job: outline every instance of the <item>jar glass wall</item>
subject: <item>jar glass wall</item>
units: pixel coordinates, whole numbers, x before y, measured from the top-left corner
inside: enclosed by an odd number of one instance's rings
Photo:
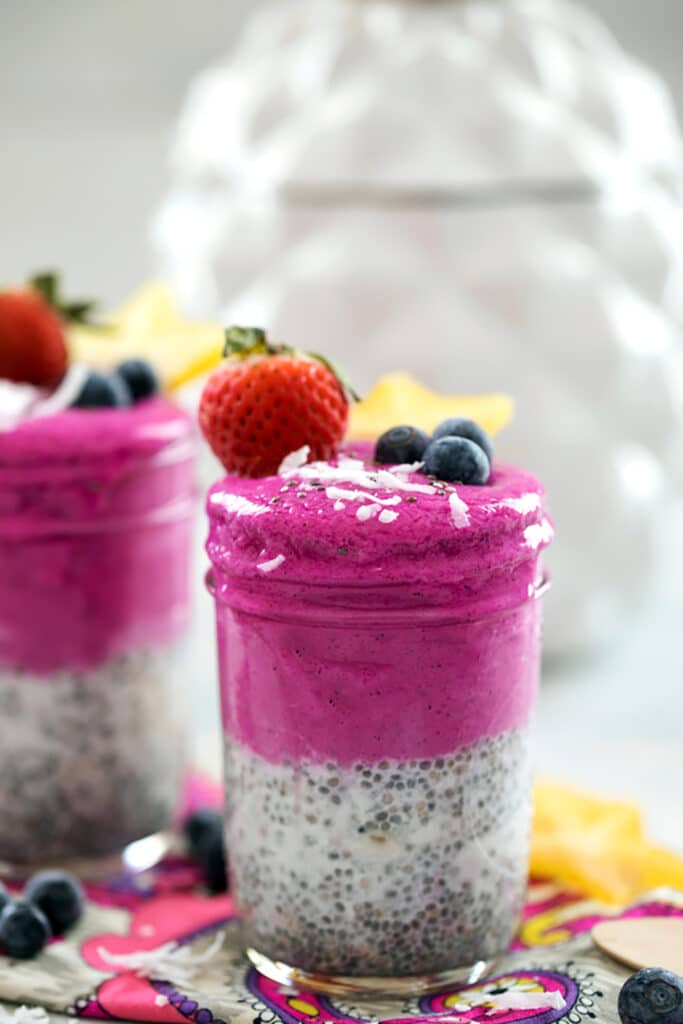
[[[194,487],[190,422],[166,402],[156,401],[129,409],[94,413],[73,411],[23,426],[4,436],[0,457],[0,855],[4,870],[22,874],[39,864],[74,863],[84,873],[95,872],[104,859],[116,857],[131,843],[167,829],[178,806],[182,779],[181,710],[177,672],[179,650],[189,617],[189,566]]]
[[[459,968],[467,971],[505,951],[515,931],[526,891],[531,810],[529,724],[537,689],[540,637],[540,584],[533,585],[529,599],[482,617],[476,590],[469,605],[406,607],[406,589],[381,586],[283,586],[268,578],[255,591],[232,578],[217,594],[217,623],[225,747],[226,831],[234,892],[243,924],[245,945],[257,966],[280,981],[303,977],[321,989],[379,987],[400,990],[403,981],[426,986]],[[260,601],[267,590],[269,612]]]

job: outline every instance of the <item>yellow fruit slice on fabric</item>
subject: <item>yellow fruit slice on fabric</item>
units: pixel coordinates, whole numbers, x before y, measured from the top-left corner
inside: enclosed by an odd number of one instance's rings
[[[568,787],[545,781],[538,781],[535,791],[535,814],[532,841],[531,876],[549,879],[607,903],[627,903],[648,890],[662,886],[683,889],[683,857],[655,845],[647,838],[639,810],[628,803],[602,799]]]
[[[510,397],[503,395],[471,396],[448,396],[435,393],[405,373],[392,373],[380,379],[364,400],[352,407],[350,419],[349,438],[355,440],[374,440],[391,427],[403,424],[417,426],[430,433],[445,419],[454,416],[462,416],[475,420],[491,435],[495,435],[511,420],[514,413],[514,402]]]
[[[206,373],[221,361],[224,341],[223,330],[220,324],[189,321],[181,316],[167,286],[159,282],[149,282],[142,287],[106,320],[106,328],[76,327],[70,331],[69,339],[71,358],[97,369],[109,369],[125,359],[134,357],[148,360],[155,368],[161,379],[164,390],[171,391]]]

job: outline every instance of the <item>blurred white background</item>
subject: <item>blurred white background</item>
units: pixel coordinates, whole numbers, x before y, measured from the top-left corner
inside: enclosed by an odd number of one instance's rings
[[[0,161],[0,281],[15,281],[33,268],[61,266],[70,291],[115,303],[154,269],[148,241],[149,222],[167,184],[167,152],[173,129],[189,78],[228,49],[252,5],[246,0],[196,0],[190,5],[159,0],[59,0],[59,4],[44,0],[0,1],[0,134],[3,155]],[[661,583],[659,604],[619,646],[596,663],[556,665],[545,684],[540,715],[540,763],[545,773],[642,801],[657,837],[683,847],[680,734],[683,723],[680,656],[677,641],[683,607],[676,569]],[[656,68],[667,79],[683,117],[683,3],[679,0],[591,0],[587,5],[603,16],[627,50]],[[214,706],[208,698],[201,705],[203,737],[210,749]],[[667,551],[669,567],[683,566],[683,554]],[[670,544],[666,523],[662,523],[662,544]],[[212,644],[209,626],[204,643]],[[207,694],[213,681],[203,682]]]
[[[253,5],[247,0],[195,0],[190,5],[162,0],[127,0],[113,5],[105,0],[21,0],[0,0],[0,66],[0,222],[2,229],[0,280],[12,280],[38,265],[60,265],[76,290],[115,302],[151,268],[146,229],[166,182],[166,156],[172,129],[190,76],[227,50]],[[586,5],[605,17],[626,48],[658,69],[670,83],[683,114],[683,65],[680,54],[683,31],[683,4],[678,0],[592,0]]]

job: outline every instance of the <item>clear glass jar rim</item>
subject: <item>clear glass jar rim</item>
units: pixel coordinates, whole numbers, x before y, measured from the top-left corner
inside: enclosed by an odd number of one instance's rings
[[[424,604],[416,603],[403,608],[351,606],[332,603],[323,604],[283,602],[284,611],[271,607],[267,611],[257,610],[247,601],[241,600],[230,602],[225,599],[215,581],[214,569],[210,566],[205,575],[205,585],[215,601],[236,609],[241,613],[266,620],[285,622],[328,622],[333,616],[335,625],[352,627],[358,623],[359,615],[367,623],[387,622],[413,624],[418,615],[421,623],[467,623],[486,621],[511,613],[545,596],[551,586],[551,575],[545,570],[540,578],[530,586],[527,596],[510,604],[502,605],[484,613],[477,612],[477,603],[455,607],[444,604]],[[316,587],[329,590],[329,585],[308,584],[313,593]],[[399,584],[394,588],[405,591],[405,584]]]
[[[71,450],[64,452],[45,453],[35,461],[4,461],[0,454],[0,491],[5,487],[14,487],[31,482],[35,479],[60,483],[87,481],[102,476],[102,467],[104,460],[116,457],[116,453],[92,453],[85,456]],[[148,452],[135,451],[121,461],[127,472],[166,466],[194,460],[195,453],[193,441],[190,437],[176,439],[163,447]]]

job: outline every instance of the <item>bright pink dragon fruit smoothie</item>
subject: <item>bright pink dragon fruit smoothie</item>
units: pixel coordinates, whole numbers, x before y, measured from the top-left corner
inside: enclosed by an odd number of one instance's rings
[[[167,401],[154,399],[121,410],[71,410],[25,421],[0,435],[0,702],[2,713],[0,752],[0,859],[16,866],[35,862],[107,856],[121,851],[128,843],[168,827],[177,802],[180,780],[179,711],[169,669],[188,618],[190,537],[194,487],[192,434],[190,420]]]
[[[226,762],[227,835],[233,883],[252,959],[270,974],[283,979],[290,967],[323,977],[429,977],[493,957],[507,948],[518,920],[526,888],[531,807],[529,724],[539,680],[541,553],[553,536],[538,481],[518,469],[497,465],[487,486],[457,486],[426,478],[411,467],[378,467],[363,449],[358,456],[290,468],[265,479],[226,478],[210,491],[208,549],[216,598]]]

